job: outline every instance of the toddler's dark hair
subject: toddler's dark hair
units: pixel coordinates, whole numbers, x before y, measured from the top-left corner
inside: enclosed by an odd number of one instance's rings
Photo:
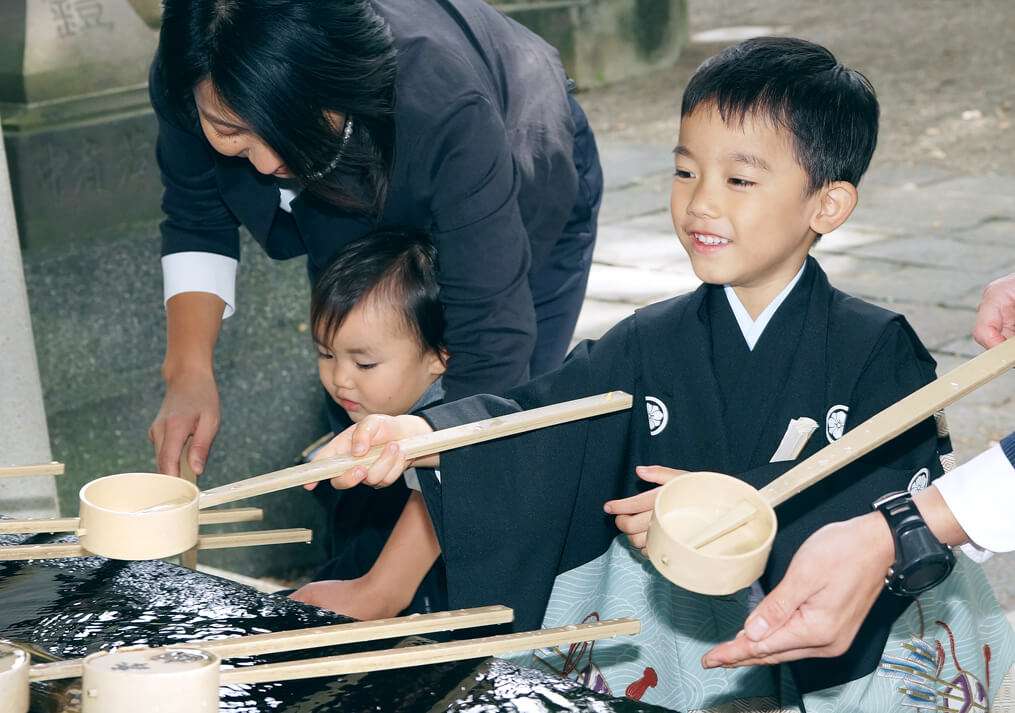
[[[431,351],[441,353],[445,347],[444,337],[445,323],[437,279],[436,252],[427,234],[411,228],[383,228],[374,231],[348,244],[319,276],[313,288],[311,300],[311,329],[316,342],[327,348],[353,308],[367,299],[383,299],[401,311],[405,327],[417,338],[422,354]]]
[[[703,105],[714,105],[727,125],[739,125],[749,116],[766,117],[792,134],[795,157],[809,178],[809,193],[835,181],[845,181],[857,185],[868,167],[877,143],[879,107],[873,86],[863,74],[840,64],[828,49],[802,39],[779,37],[758,37],[731,46],[705,61],[692,76],[683,94],[681,116],[687,116]]]

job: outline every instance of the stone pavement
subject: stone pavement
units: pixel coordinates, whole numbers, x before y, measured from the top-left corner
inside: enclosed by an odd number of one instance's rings
[[[870,173],[861,187],[860,205],[847,225],[824,237],[814,252],[838,288],[906,315],[938,362],[940,374],[981,351],[969,335],[982,289],[989,280],[1015,270],[1015,176],[955,177],[936,169],[925,170],[881,168]],[[606,181],[597,247],[586,299],[575,338],[595,338],[638,307],[694,288],[698,282],[674,234],[667,207],[672,171],[670,146],[599,141]],[[1015,375],[1007,375],[948,409],[953,439],[960,463],[1015,429]],[[1000,601],[1010,613],[1015,610],[1015,554],[995,557],[985,565]]]

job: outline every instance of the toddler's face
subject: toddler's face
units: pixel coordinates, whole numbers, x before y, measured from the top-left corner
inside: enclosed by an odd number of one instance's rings
[[[404,415],[427,389],[445,370],[443,360],[434,352],[422,353],[417,339],[405,325],[397,309],[384,301],[368,299],[351,311],[327,348],[318,344],[318,363],[320,379],[329,394],[349,415],[353,422],[358,422],[370,414]]]
[[[682,118],[675,156],[675,175],[670,196],[673,225],[699,279],[712,284],[729,284],[736,288],[765,290],[777,284],[776,292],[796,274],[816,236],[810,225],[820,203],[820,191],[809,195],[807,174],[796,160],[787,130],[774,127],[766,118],[747,116],[742,127],[726,125],[715,106],[704,105]]]

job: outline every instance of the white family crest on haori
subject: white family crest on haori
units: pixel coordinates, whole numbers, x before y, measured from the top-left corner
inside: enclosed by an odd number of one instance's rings
[[[656,397],[650,396],[645,397],[650,436],[656,436],[663,432],[667,426],[669,416],[667,407],[661,400]]]
[[[908,492],[912,495],[915,495],[928,487],[930,482],[930,474],[928,468],[922,468],[914,474],[907,488]]]
[[[844,433],[849,407],[844,405],[835,405],[830,408],[826,415],[826,422],[825,429],[826,437],[829,443],[833,442],[841,438]]]

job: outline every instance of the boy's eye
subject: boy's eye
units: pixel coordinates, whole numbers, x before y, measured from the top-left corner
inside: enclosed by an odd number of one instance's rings
[[[375,363],[364,363],[356,362],[357,367],[362,370],[368,370],[373,368],[378,365]]]
[[[746,179],[738,178],[730,178],[729,181],[730,184],[736,187],[750,187],[756,185],[756,183],[752,181]]]
[[[693,178],[693,174],[689,171],[682,169],[677,168],[674,172],[674,176],[678,178],[685,179],[689,179]]]

